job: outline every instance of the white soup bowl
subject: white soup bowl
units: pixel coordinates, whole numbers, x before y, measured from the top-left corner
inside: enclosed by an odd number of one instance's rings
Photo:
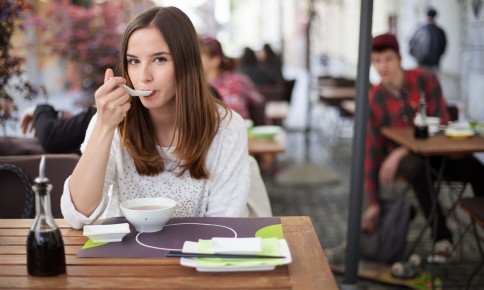
[[[139,198],[123,201],[120,205],[121,211],[128,221],[140,232],[155,232],[160,231],[172,216],[177,206],[177,202],[168,198]]]

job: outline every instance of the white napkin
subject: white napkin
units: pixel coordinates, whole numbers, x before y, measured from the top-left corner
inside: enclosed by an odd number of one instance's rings
[[[122,223],[120,224],[98,225],[85,225],[84,228],[83,235],[90,237],[92,241],[96,243],[103,242],[116,242],[121,241],[124,236],[130,232],[129,223]]]
[[[237,254],[255,254],[262,251],[262,238],[258,237],[248,238],[220,238],[214,237],[210,246],[209,251],[214,253]]]

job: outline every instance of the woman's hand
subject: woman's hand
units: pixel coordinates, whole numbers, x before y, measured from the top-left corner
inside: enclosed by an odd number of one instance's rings
[[[123,77],[114,77],[113,71],[111,69],[107,69],[105,75],[104,85],[99,88],[95,93],[95,97],[98,116],[98,120],[102,124],[107,125],[112,128],[116,128],[119,123],[121,123],[131,106],[130,102],[131,96],[123,89],[118,86],[127,82]]]
[[[401,159],[406,155],[408,154],[408,152],[406,148],[402,147],[398,147],[398,148],[392,151],[383,162],[379,172],[379,178],[380,184],[382,184],[390,182],[394,180],[396,173],[397,169]]]
[[[376,204],[370,204],[368,208],[365,211],[363,215],[362,227],[363,231],[364,231],[372,235],[375,231],[379,221],[379,217],[381,209],[379,204],[375,203]]]

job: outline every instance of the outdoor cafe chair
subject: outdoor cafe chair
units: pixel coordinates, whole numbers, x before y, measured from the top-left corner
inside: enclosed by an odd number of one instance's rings
[[[484,265],[484,252],[481,243],[483,242],[479,235],[478,226],[482,229],[484,228],[484,197],[474,197],[470,198],[465,198],[460,201],[460,206],[466,214],[468,214],[470,218],[474,237],[479,251],[480,256],[480,260],[478,264],[472,272],[467,281],[466,289],[469,289],[473,279]]]

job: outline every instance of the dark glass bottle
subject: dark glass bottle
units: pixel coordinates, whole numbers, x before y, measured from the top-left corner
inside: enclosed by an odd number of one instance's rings
[[[417,139],[424,139],[429,137],[429,133],[428,126],[426,118],[427,118],[427,105],[423,91],[421,91],[420,95],[419,112],[415,118],[414,123],[414,137]]]
[[[39,177],[35,179],[33,187],[35,194],[35,199],[36,215],[27,239],[27,266],[28,274],[34,276],[52,276],[65,273],[66,271],[65,253],[63,239],[61,233],[52,216],[50,198],[50,193],[52,186],[44,174],[45,164],[45,156],[43,156],[40,165],[40,172]]]

